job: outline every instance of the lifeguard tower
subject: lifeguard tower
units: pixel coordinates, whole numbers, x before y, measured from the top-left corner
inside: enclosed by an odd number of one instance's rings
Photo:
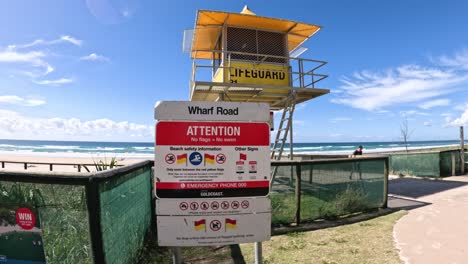
[[[271,110],[283,110],[270,158],[280,160],[289,134],[290,152],[290,158],[293,158],[293,144],[292,122],[295,105],[328,93],[328,89],[317,88],[317,83],[329,76],[316,73],[327,62],[302,58],[298,58],[306,49],[300,45],[320,30],[321,26],[274,18],[257,16],[245,6],[241,13],[234,13],[215,11],[199,10],[196,18],[195,29],[185,32],[184,39],[184,51],[189,52],[193,61],[192,74],[190,84],[190,100],[195,101],[214,101],[257,102],[268,103]]]

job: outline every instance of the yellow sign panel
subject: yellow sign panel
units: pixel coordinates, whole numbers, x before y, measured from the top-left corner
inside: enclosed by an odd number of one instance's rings
[[[247,84],[258,84],[280,86],[289,86],[289,72],[287,66],[279,65],[262,64],[258,64],[239,62],[231,62],[230,67],[225,64],[224,71],[224,82]],[[219,81],[220,76],[216,73],[214,81]]]

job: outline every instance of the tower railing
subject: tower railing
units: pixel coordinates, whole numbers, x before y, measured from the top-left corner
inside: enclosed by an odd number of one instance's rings
[[[228,79],[214,80],[217,75],[225,71],[230,72],[235,69],[237,70],[250,71],[260,69],[256,67],[236,66],[231,65],[232,62],[237,62],[244,63],[256,66],[259,65],[267,65],[290,66],[283,69],[269,69],[267,71],[287,74],[289,77],[289,87],[293,88],[318,88],[316,84],[329,76],[325,74],[318,73],[316,72],[328,62],[319,60],[300,58],[252,53],[215,50],[202,50],[193,52],[194,57],[197,58],[197,53],[201,52],[205,53],[210,52],[212,55],[212,59],[194,59],[192,67],[191,90],[195,82],[216,82],[233,83],[229,74],[227,75]]]

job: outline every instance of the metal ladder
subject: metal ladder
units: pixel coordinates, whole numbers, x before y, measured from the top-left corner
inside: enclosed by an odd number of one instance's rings
[[[293,148],[292,131],[293,115],[295,108],[295,102],[293,98],[291,98],[286,106],[283,111],[278,130],[277,131],[270,158],[273,160],[281,160],[284,148],[289,134],[290,154],[289,156],[292,161],[293,157]],[[272,187],[277,171],[278,167],[274,167],[272,171],[271,182],[270,186]]]

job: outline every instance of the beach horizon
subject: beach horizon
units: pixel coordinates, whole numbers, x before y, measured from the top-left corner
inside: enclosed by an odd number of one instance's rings
[[[0,162],[5,162],[5,168],[0,168],[1,170],[24,171],[24,163],[28,163],[27,169],[33,171],[49,171],[49,164],[94,164],[100,162],[109,163],[114,157],[119,165],[128,165],[144,160],[154,160],[154,143],[128,142],[90,142],[68,141],[46,141],[24,140],[0,140]],[[358,145],[364,145],[364,155],[368,154],[370,155],[406,151],[406,145],[396,142],[329,142],[325,143],[294,143],[294,155],[350,155]],[[452,139],[452,141],[416,141],[408,142],[408,150],[413,152],[418,151],[427,151],[431,149],[444,148],[456,148],[460,143]],[[78,171],[77,166],[69,165],[65,166],[61,165],[54,165],[54,171],[67,172],[74,172]],[[286,144],[283,155],[289,154],[289,144]],[[82,172],[87,172],[82,167]],[[33,164],[35,163],[45,163],[43,164]]]

